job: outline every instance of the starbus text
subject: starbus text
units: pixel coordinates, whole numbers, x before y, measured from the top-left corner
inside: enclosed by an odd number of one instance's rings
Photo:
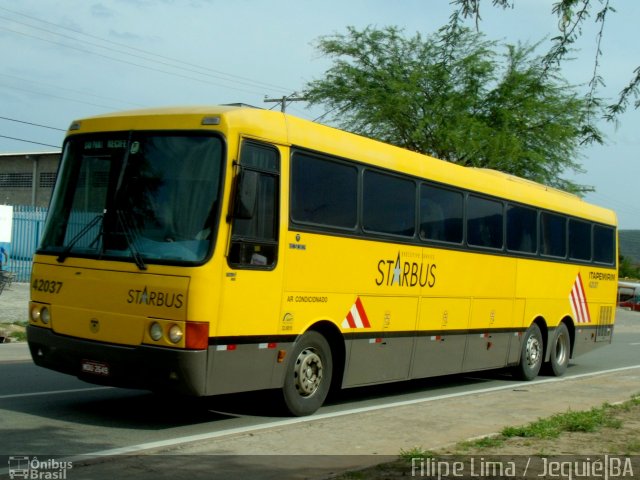
[[[397,285],[403,287],[414,287],[418,285],[422,287],[428,286],[430,288],[434,287],[436,282],[436,263],[429,263],[401,260],[399,253],[396,260],[382,259],[378,261],[378,275],[375,281],[378,286],[384,285],[389,286]]]

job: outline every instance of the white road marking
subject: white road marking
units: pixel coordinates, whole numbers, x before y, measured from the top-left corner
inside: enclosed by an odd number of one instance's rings
[[[564,382],[599,375],[621,372],[640,368],[640,364],[612,369],[570,376],[520,382],[469,391],[440,395],[432,397],[392,402],[378,405],[355,408],[338,412],[328,413],[319,413],[306,417],[299,417],[269,422],[264,424],[234,428],[201,434],[192,435],[134,445],[88,453],[77,458],[77,460],[86,460],[92,458],[116,455],[129,454],[146,450],[169,447],[187,443],[213,439],[236,434],[242,434],[277,427],[286,426],[355,414],[422,403],[430,402],[482,393],[486,393],[512,389],[525,386],[555,382]]]
[[[61,394],[82,392],[87,391],[92,391],[109,389],[113,389],[114,387],[103,386],[105,387],[94,387],[74,389],[65,390],[61,390],[45,391],[28,393],[4,395],[0,396],[0,400],[6,399],[19,398],[38,396],[51,395]]]
[[[192,435],[116,448],[108,449],[59,459],[59,461],[84,462],[103,457],[136,453],[147,450],[171,447],[182,444],[214,439],[232,435],[259,431],[271,428],[292,425],[355,414],[436,401],[484,393],[513,389],[524,386],[557,382],[563,382],[600,375],[621,372],[640,368],[640,365],[629,366],[570,376],[557,377],[531,381],[517,382],[499,386],[454,393],[440,395],[432,397],[392,402],[371,406],[355,408],[338,412],[328,413],[321,413],[306,417],[299,417],[280,420],[257,425],[233,428],[200,434]],[[85,389],[65,390],[3,396],[0,399],[40,395],[70,393],[81,391],[105,389],[110,387],[97,387]],[[8,474],[8,468],[0,468],[0,475]]]

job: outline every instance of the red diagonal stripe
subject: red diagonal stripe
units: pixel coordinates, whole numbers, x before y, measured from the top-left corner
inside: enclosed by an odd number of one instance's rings
[[[571,302],[578,318],[576,320],[580,323],[582,323],[582,313],[579,300],[577,297],[576,285],[575,284],[570,293],[571,301]]]
[[[577,284],[579,291],[580,295],[583,300],[581,307],[583,311],[585,317],[585,321],[590,323],[591,320],[585,292],[580,272],[578,273]]]
[[[367,316],[364,308],[361,301],[360,297],[358,297],[355,304],[364,328],[371,328],[370,323]]]
[[[356,328],[356,323],[350,311],[349,311],[347,315],[346,319],[348,323],[350,328]]]

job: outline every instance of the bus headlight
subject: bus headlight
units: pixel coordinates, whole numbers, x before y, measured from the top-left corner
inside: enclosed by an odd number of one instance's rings
[[[32,322],[36,323],[39,321],[46,325],[50,324],[51,316],[50,311],[48,307],[40,304],[33,304],[30,311],[30,317]]]
[[[40,312],[40,318],[42,322],[46,325],[48,325],[50,321],[51,317],[49,309],[47,307],[43,307]]]
[[[31,318],[33,322],[37,322],[40,318],[41,312],[39,306],[35,305],[31,307]]]
[[[184,335],[184,333],[182,329],[179,325],[175,324],[173,324],[169,329],[168,333],[168,337],[171,342],[175,344],[179,343],[182,339]]]
[[[149,334],[151,338],[155,341],[159,341],[162,337],[163,334],[161,325],[157,322],[154,322],[150,325],[149,330]]]

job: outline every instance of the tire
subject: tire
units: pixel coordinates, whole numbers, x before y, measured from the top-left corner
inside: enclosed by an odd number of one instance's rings
[[[544,357],[544,345],[541,331],[537,324],[533,323],[526,331],[523,339],[519,365],[514,368],[514,376],[521,380],[529,381],[536,378],[541,368]]]
[[[549,346],[550,352],[550,361],[545,366],[545,372],[556,377],[562,376],[566,371],[569,363],[571,351],[571,341],[569,331],[567,327],[564,323],[561,323],[556,330],[553,340]]]
[[[330,346],[324,336],[314,331],[309,331],[302,335],[296,343],[291,353],[285,376],[282,394],[286,408],[293,416],[303,416],[312,414],[320,408],[325,401],[331,385],[333,366]]]

